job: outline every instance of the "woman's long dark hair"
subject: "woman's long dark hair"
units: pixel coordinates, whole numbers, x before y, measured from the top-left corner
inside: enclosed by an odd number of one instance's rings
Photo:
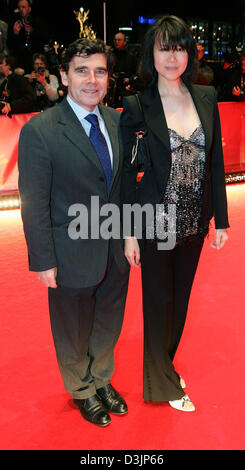
[[[160,45],[167,46],[174,50],[177,46],[180,46],[186,50],[188,54],[188,62],[187,67],[181,77],[186,84],[190,83],[194,77],[196,71],[197,57],[197,48],[191,32],[187,24],[181,19],[172,15],[165,15],[158,18],[154,24],[150,27],[145,36],[143,52],[142,56],[141,73],[142,78],[146,86],[157,81],[158,75],[154,65],[154,57],[153,53],[155,41],[158,40]]]

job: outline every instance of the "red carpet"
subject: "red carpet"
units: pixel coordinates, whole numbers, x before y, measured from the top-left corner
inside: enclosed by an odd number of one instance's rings
[[[245,449],[244,425],[245,417],[244,402],[245,373],[244,360],[245,355],[244,276],[245,246],[244,242],[245,222],[245,184],[228,186],[229,211],[231,228],[229,232],[230,238],[224,249],[218,252],[209,246],[213,236],[206,240],[192,294],[187,322],[180,348],[176,357],[176,367],[187,383],[187,392],[195,403],[197,411],[193,413],[184,413],[174,410],[167,404],[145,404],[142,398],[142,326],[140,270],[133,270],[131,274],[125,319],[121,336],[116,349],[116,370],[112,382],[128,402],[129,414],[125,416],[112,416],[112,424],[106,428],[98,428],[83,420],[63,387],[57,364],[50,330],[46,288],[41,286],[33,273],[28,272],[26,250],[19,211],[0,212],[1,325],[0,330],[0,375],[1,379],[0,448],[7,450],[73,450],[112,450],[123,449],[202,450]]]

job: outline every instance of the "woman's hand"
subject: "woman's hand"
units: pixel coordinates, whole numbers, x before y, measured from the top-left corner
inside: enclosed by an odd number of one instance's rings
[[[211,243],[211,247],[215,248],[218,250],[222,248],[228,239],[228,235],[226,229],[216,229],[215,231],[216,235],[216,239],[215,241]]]
[[[124,252],[126,257],[128,261],[131,266],[135,266],[139,267],[140,263],[140,250],[138,242],[136,238],[134,237],[130,237],[125,240],[125,248]]]

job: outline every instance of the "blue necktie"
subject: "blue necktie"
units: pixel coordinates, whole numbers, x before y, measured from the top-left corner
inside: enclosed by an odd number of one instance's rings
[[[112,173],[111,160],[107,144],[104,136],[99,127],[98,118],[96,114],[88,114],[85,118],[91,125],[89,137],[97,153],[105,174],[107,183],[107,190],[109,194]]]

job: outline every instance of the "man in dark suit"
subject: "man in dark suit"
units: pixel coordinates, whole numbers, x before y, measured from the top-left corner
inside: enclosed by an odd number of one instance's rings
[[[16,61],[14,57],[10,56],[5,56],[0,66],[0,70],[3,74],[4,78],[0,86],[0,98],[1,114],[9,115],[14,114],[21,113],[25,113],[34,111],[35,98],[35,94],[32,87],[26,78],[14,72],[16,65]]]
[[[104,205],[110,203],[119,208],[120,200],[120,184],[122,160],[121,144],[119,140],[119,114],[116,110],[100,105],[107,90],[110,55],[109,50],[102,41],[83,39],[70,44],[62,56],[61,73],[62,82],[68,88],[68,95],[60,104],[34,117],[22,128],[19,146],[19,185],[23,223],[28,249],[30,270],[37,272],[38,277],[49,289],[49,304],[51,324],[58,362],[66,389],[72,396],[83,417],[89,421],[100,426],[106,426],[111,420],[109,413],[127,414],[127,404],[110,383],[114,368],[114,347],[121,331],[128,281],[129,267],[123,253],[120,239],[105,237],[99,229],[97,216]],[[100,216],[100,222],[106,219]],[[80,211],[79,217],[73,218]]]
[[[17,12],[15,11],[13,16],[9,22],[7,44],[11,54],[17,58],[18,66],[24,69],[25,74],[30,73],[32,69],[32,57],[35,52],[42,52],[45,44],[48,43],[50,37],[48,29],[48,21],[44,24],[39,15],[32,11],[32,0],[18,0],[17,5]]]

